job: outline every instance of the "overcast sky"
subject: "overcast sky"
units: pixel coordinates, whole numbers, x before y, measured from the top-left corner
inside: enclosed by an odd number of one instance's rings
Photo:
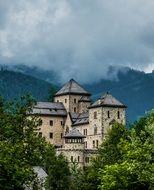
[[[33,65],[59,72],[61,76],[61,80],[66,80],[73,77],[82,81],[86,82],[90,80],[97,80],[103,77],[108,77],[106,73],[109,65],[118,66],[120,65],[127,66],[148,72],[154,69],[154,0],[4,0],[0,0],[0,63],[8,63]]]

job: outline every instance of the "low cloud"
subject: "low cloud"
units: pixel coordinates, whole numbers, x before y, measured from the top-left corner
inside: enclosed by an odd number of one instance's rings
[[[108,66],[129,66],[138,69],[148,71],[152,70],[154,67],[154,23],[154,0],[147,1],[143,0],[95,0],[76,1],[76,0],[20,0],[8,0],[0,2],[0,64],[25,64],[29,66],[37,66],[43,69],[52,70],[59,73],[61,77],[60,80],[63,81],[73,77],[82,82],[96,81],[103,77],[112,79],[115,75],[108,73]]]

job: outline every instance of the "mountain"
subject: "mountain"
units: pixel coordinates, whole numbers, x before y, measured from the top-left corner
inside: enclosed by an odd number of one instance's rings
[[[56,86],[53,85],[48,82],[36,78],[31,76],[25,75],[25,74],[13,71],[10,71],[1,69],[0,72],[0,95],[4,97],[4,98],[8,100],[12,100],[13,98],[17,98],[28,93],[31,93],[34,98],[39,101],[44,101],[48,100],[49,94],[51,98],[56,89]]]
[[[87,88],[93,95],[94,93],[93,99],[97,99],[99,97],[104,93],[107,91],[111,92],[114,96],[126,105],[128,106],[127,111],[127,119],[129,122],[137,119],[148,111],[154,108],[154,78],[152,74],[147,74],[143,72],[137,71],[132,69],[128,69],[127,72],[119,71],[117,74],[117,79],[113,81],[111,81],[103,79],[98,82],[94,84],[88,84],[84,86]]]
[[[98,82],[86,84],[82,85],[93,95],[92,97],[93,101],[100,97],[104,93],[108,91],[112,93],[115,97],[128,106],[127,111],[127,121],[133,121],[137,119],[148,111],[154,108],[154,72],[148,74],[143,72],[131,69],[127,67],[123,67],[119,68],[115,67],[110,67],[109,72],[108,70],[108,75],[113,76],[117,76],[112,80],[102,79]],[[5,95],[8,97],[10,93],[13,97],[20,94],[24,93],[26,88],[30,89],[27,91],[32,91],[35,97],[42,100],[46,99],[48,95],[48,86],[50,87],[50,82],[58,86],[62,86],[64,84],[59,84],[56,79],[58,75],[52,71],[48,71],[42,70],[36,67],[30,67],[23,65],[17,65],[15,66],[11,66],[7,69],[15,71],[10,75],[17,73],[15,72],[19,71],[22,75],[27,74],[39,78],[37,79],[42,79],[48,82],[44,82],[47,85],[47,86],[42,88],[43,84],[42,86],[37,88],[35,86],[31,88],[29,87],[30,81],[25,85],[23,87],[21,82],[17,82],[18,76],[16,80],[16,88],[19,90],[14,91],[9,89],[13,89],[14,84],[10,83],[15,80],[14,77],[8,82],[8,86],[6,90],[1,90],[1,92],[5,91]],[[26,76],[25,81],[32,77]],[[0,82],[1,80],[1,74],[0,76]],[[39,90],[43,88],[43,91]],[[41,80],[42,84],[44,81]],[[38,86],[41,84],[40,82]],[[22,90],[21,88],[20,86],[22,86]],[[19,80],[22,81],[23,79]],[[0,84],[1,87],[1,81]]]

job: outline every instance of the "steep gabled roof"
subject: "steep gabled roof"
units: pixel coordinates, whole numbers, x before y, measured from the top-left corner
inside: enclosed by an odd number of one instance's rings
[[[82,87],[73,79],[72,79],[67,83],[57,92],[55,96],[59,96],[64,95],[73,94],[77,95],[75,94],[79,95],[77,94],[81,95],[85,95],[90,96],[90,93],[88,92]]]
[[[45,115],[60,116],[67,116],[67,113],[65,108],[63,104],[61,103],[44,102],[43,102],[37,102],[36,106],[35,104],[32,110],[32,113],[31,114]]]
[[[85,136],[80,133],[76,128],[73,128],[69,133],[64,136],[66,138],[79,138],[77,137],[81,138],[84,138]]]
[[[126,106],[119,101],[109,93],[107,91],[107,93],[91,105],[90,108],[101,107],[119,107],[126,108]]]

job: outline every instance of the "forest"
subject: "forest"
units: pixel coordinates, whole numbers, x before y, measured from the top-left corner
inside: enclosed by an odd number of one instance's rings
[[[68,162],[63,155],[56,155],[54,147],[46,142],[44,138],[40,137],[37,132],[37,128],[41,125],[41,119],[37,116],[26,117],[30,113],[35,102],[31,96],[28,95],[21,97],[18,101],[6,102],[1,97],[0,102],[0,189],[9,190],[21,190],[30,187],[35,190],[41,190],[43,187],[47,190],[116,190],[153,190],[154,188],[154,110],[148,113],[137,121],[127,127],[117,123],[113,125],[112,129],[108,131],[108,135],[98,149],[98,153],[96,157],[91,160],[91,166],[84,168],[79,168],[77,163],[75,162],[69,167]],[[33,169],[33,166],[40,166],[45,170],[48,176],[44,184],[38,178]]]

